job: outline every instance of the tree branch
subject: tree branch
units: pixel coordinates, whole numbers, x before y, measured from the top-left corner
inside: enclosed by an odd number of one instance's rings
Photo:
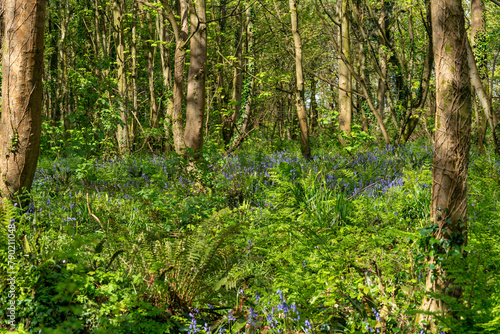
[[[493,3],[499,6],[500,6],[500,1],[498,0],[491,0]]]

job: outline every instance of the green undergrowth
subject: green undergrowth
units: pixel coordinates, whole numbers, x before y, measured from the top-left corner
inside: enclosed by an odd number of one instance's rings
[[[15,229],[15,318],[18,333],[196,333],[248,332],[331,333],[423,333],[415,319],[424,296],[426,272],[433,269],[426,261],[433,228],[429,211],[432,181],[430,148],[419,146],[387,147],[349,154],[326,152],[307,161],[295,152],[243,152],[225,157],[214,154],[186,173],[187,163],[177,156],[133,156],[125,158],[97,159],[78,157],[41,160],[35,179],[30,206],[22,209],[5,202],[1,220],[5,228],[14,223]],[[448,333],[496,333],[500,328],[500,299],[498,267],[500,259],[499,211],[500,165],[498,160],[472,155],[469,180],[469,234],[465,257],[450,256],[445,264],[463,291],[461,300],[453,305],[456,315],[454,319],[441,318],[441,331]],[[3,232],[0,242],[1,305],[0,321],[5,331],[9,329],[6,306],[9,302],[8,234]]]

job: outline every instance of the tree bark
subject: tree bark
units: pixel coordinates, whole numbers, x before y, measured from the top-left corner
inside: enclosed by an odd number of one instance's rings
[[[185,46],[188,36],[189,23],[188,22],[188,7],[187,0],[180,0],[180,20],[178,24],[174,14],[166,0],[162,0],[162,3],[167,13],[167,17],[172,27],[176,44],[174,56],[174,87],[173,91],[172,122],[172,131],[175,150],[177,154],[183,154],[185,146],[183,135],[184,128],[183,121],[183,112],[182,108],[183,102],[184,78],[185,61],[186,55]]]
[[[197,0],[196,2],[189,0],[191,32],[192,36],[190,42],[190,63],[188,75],[186,102],[186,123],[184,135],[184,141],[187,148],[191,149],[195,159],[201,158],[201,151],[203,143],[203,123],[206,99],[205,83],[206,75],[207,53],[206,6],[205,0]]]
[[[487,69],[487,58],[485,46],[487,37],[486,32],[485,13],[485,9],[483,0],[471,0],[471,42],[480,78],[484,89],[487,95],[489,87]],[[484,145],[486,126],[486,119],[484,113],[481,112],[481,108],[478,108],[476,117],[477,119],[476,125],[477,129],[477,146],[480,154],[485,155],[485,150]]]
[[[233,91],[232,95],[233,111],[231,121],[231,137],[233,136],[234,128],[240,117],[241,104],[242,90],[242,72],[241,70],[243,62],[242,56],[243,44],[243,33],[244,27],[242,17],[241,13],[236,16],[237,21],[236,46],[236,52],[237,64],[233,71]]]
[[[364,50],[364,46],[362,42],[358,40],[358,53],[359,69],[360,77],[362,81],[366,82],[365,67],[366,67],[365,63],[366,59]],[[368,134],[368,122],[364,108],[364,99],[358,95],[357,98],[357,107],[361,114],[362,122],[362,130]],[[361,85],[359,81],[356,81],[356,87],[358,91]]]
[[[235,126],[240,117],[242,89],[242,70],[241,72],[243,61],[242,57],[243,41],[243,33],[244,27],[241,12],[236,16],[235,51],[234,57],[236,58],[233,71],[233,87],[231,99],[230,114],[226,114],[224,117],[222,132],[224,142],[226,146],[229,146],[233,137]],[[222,76],[217,79],[222,83]],[[222,73],[222,68],[219,74],[220,76]]]
[[[58,82],[59,96],[59,102],[60,118],[63,122],[65,129],[69,129],[70,123],[67,117],[69,113],[69,102],[68,79],[67,47],[67,35],[69,23],[70,13],[69,0],[64,1],[64,8],[61,8],[62,16],[62,22],[60,26],[60,37],[58,51],[59,49],[59,78]]]
[[[491,101],[486,92],[483,86],[478,69],[477,68],[473,52],[467,37],[466,38],[466,45],[465,47],[467,55],[467,59],[469,67],[469,75],[471,83],[480,102],[482,108],[485,114],[487,120],[492,130],[493,139],[496,153],[500,156],[500,130],[498,127],[498,120],[496,119],[494,111],[492,110]]]
[[[138,107],[138,95],[137,72],[137,16],[139,15],[137,3],[134,2],[132,9],[133,13],[132,30],[132,39],[130,47],[131,55],[131,87],[132,85],[130,92],[132,100],[132,108],[131,113],[135,116],[137,115]],[[132,126],[130,130],[130,137],[132,144],[135,140],[136,134],[138,130],[138,126],[137,121],[134,116],[134,118],[132,121]]]
[[[156,20],[158,33],[159,33],[160,44],[159,46],[161,63],[164,85],[165,90],[170,93],[172,89],[172,70],[170,60],[170,55],[169,48],[164,45],[167,43],[168,36],[168,32],[165,26],[164,21],[164,16],[158,15]],[[172,137],[172,124],[173,102],[173,95],[171,96],[167,92],[167,98],[164,125],[165,136],[166,140],[165,147],[166,150],[171,150],[170,138]]]
[[[431,5],[432,12],[433,44],[436,78],[436,127],[434,145],[434,159],[431,210],[431,216],[437,228],[433,234],[434,238],[441,241],[431,246],[435,254],[428,258],[429,266],[433,265],[435,269],[427,269],[426,291],[433,295],[426,295],[420,310],[432,313],[421,317],[420,322],[427,321],[431,330],[436,330],[436,322],[432,315],[453,316],[452,311],[444,300],[439,295],[454,299],[461,298],[461,289],[454,284],[454,280],[448,276],[441,261],[448,254],[454,253],[453,249],[461,250],[467,240],[467,183],[470,143],[471,115],[471,92],[469,76],[469,66],[467,60],[467,39],[464,15],[461,0],[432,0]]]
[[[150,128],[157,128],[159,120],[159,112],[156,101],[155,87],[154,76],[154,65],[155,51],[155,47],[150,44],[148,50],[148,64],[147,68],[150,98]],[[147,11],[146,13],[148,25],[149,40],[155,40],[152,21],[151,12]]]
[[[122,0],[114,0],[113,5],[113,17],[115,40],[117,53],[116,57],[117,65],[117,81],[119,108],[120,123],[118,124],[117,133],[118,148],[120,153],[125,153],[129,151],[130,147],[128,125],[127,93],[127,89],[125,65],[125,48],[123,28],[124,5]]]
[[[251,116],[254,92],[255,82],[254,69],[255,65],[254,60],[253,45],[254,41],[253,34],[253,8],[249,7],[246,11],[246,53],[249,58],[246,64],[246,71],[249,75],[246,80],[251,80],[248,87],[248,91],[246,91],[246,102],[244,106],[242,118],[242,122],[238,137],[233,144],[229,151],[231,151],[238,147],[242,144],[249,132],[250,116]]]
[[[317,129],[318,123],[318,107],[316,97],[317,80],[313,77],[311,80],[311,96],[310,115],[311,119],[310,126],[311,132],[314,136],[315,132],[316,127]]]
[[[429,93],[430,81],[433,67],[434,59],[432,36],[431,8],[430,4],[430,0],[426,0],[426,19],[427,25],[424,21],[427,30],[428,38],[429,38],[427,51],[423,66],[422,74],[420,82],[420,86],[416,97],[412,104],[412,108],[416,110],[416,115],[410,115],[408,119],[404,121],[402,135],[401,137],[404,143],[408,142],[410,137],[417,125],[419,121]]]
[[[294,41],[296,78],[296,91],[295,95],[296,99],[296,104],[299,126],[301,146],[302,153],[306,158],[310,158],[310,151],[307,118],[304,95],[304,80],[302,62],[302,43],[298,25],[298,17],[296,0],[289,0],[291,16],[292,33]]]
[[[44,63],[44,50],[45,0],[5,0],[4,22],[5,26],[3,46],[2,108],[0,134],[1,151],[0,158],[0,169],[1,177],[0,186],[1,196],[5,198],[14,199],[24,191],[30,191],[37,164],[39,153],[41,130],[42,93],[42,79]]]
[[[385,97],[386,92],[387,70],[387,47],[385,41],[387,37],[386,27],[387,15],[385,8],[385,1],[381,0],[381,12],[379,20],[380,31],[379,32],[379,49],[378,53],[380,70],[380,74],[378,82],[377,99],[377,103],[378,111],[382,118],[384,117],[386,100]]]
[[[350,22],[347,16],[348,14],[348,0],[343,0],[338,3],[338,13],[341,20],[339,39],[339,43],[340,49],[345,58],[340,57],[338,66],[339,88],[339,121],[340,131],[342,131],[349,137],[351,130],[352,108],[352,78],[351,73],[346,63],[351,62],[350,41],[349,42],[350,34]],[[341,141],[344,146],[346,143],[341,136]]]
[[[363,80],[361,76],[355,71],[352,65],[341,51],[341,49],[336,39],[332,34],[328,27],[326,30],[330,35],[335,49],[346,65],[352,75],[359,84],[363,94],[370,109],[374,114],[385,142],[389,144],[390,139],[385,126],[383,118],[375,107],[371,99],[368,89],[369,80]],[[359,13],[359,9],[357,6],[353,6],[355,16],[358,23],[361,22],[361,16]],[[316,4],[316,11],[320,16],[320,18],[324,26],[327,27],[325,20]],[[364,39],[368,44],[368,40],[362,28],[361,30]],[[357,25],[361,28],[361,23]]]

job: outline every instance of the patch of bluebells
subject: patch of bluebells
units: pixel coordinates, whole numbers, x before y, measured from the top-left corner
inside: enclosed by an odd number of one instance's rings
[[[236,321],[236,319],[233,315],[232,310],[229,310],[228,313],[228,321],[229,323],[232,322]]]
[[[301,319],[299,310],[295,302],[288,306],[283,291],[279,290],[277,291],[280,301],[276,306],[272,306],[270,301],[266,307],[260,303],[261,297],[259,294],[255,294],[256,307],[261,307],[262,313],[258,312],[254,307],[248,307],[248,315],[246,319],[246,323],[251,326],[255,326],[257,322],[260,318],[265,318],[269,327],[275,332],[283,332],[283,330],[292,329],[303,329],[305,333],[312,333],[312,326],[308,318],[301,324]],[[188,334],[192,334],[199,333],[201,328],[207,333],[211,333],[209,324],[205,323],[203,327],[197,324],[196,316],[200,311],[195,309],[193,313],[189,313],[191,320],[189,326]],[[228,310],[227,323],[230,330],[233,323],[237,320],[232,310]],[[221,327],[216,333],[222,333],[226,332],[226,327]],[[237,294],[242,294],[245,292],[241,290]],[[293,328],[285,328],[288,326],[293,326]]]
[[[296,175],[318,175],[318,171],[335,171],[324,174],[320,180],[332,189],[338,188],[348,197],[362,192],[369,197],[378,197],[392,188],[403,186],[403,167],[411,162],[413,168],[419,169],[429,165],[431,157],[431,148],[425,146],[423,150],[418,150],[412,145],[402,146],[398,148],[388,144],[384,149],[375,148],[369,151],[355,153],[352,158],[338,153],[332,153],[313,156],[311,160],[306,160],[298,153],[293,153],[282,151],[263,156],[256,159],[247,154],[235,155],[223,158],[215,168],[216,173],[221,176],[220,182],[234,185],[245,184],[244,179],[256,179],[264,182],[254,182],[249,192],[254,193],[259,193],[260,187],[268,188],[274,185],[271,177],[271,171],[282,163],[290,164],[290,174],[292,181],[296,179]],[[253,204],[261,207],[273,205],[267,201],[256,199]],[[353,172],[353,176],[348,178],[343,173],[335,172],[344,169],[348,169]]]
[[[364,326],[364,329],[369,331],[371,333],[380,333],[380,332],[379,328],[375,328],[375,329],[371,327],[366,318],[363,322]]]
[[[254,326],[256,323],[258,317],[258,313],[255,312],[254,308],[250,307],[249,310],[249,316],[247,322],[249,324],[252,326]]]
[[[360,193],[373,197],[377,197],[392,188],[401,186],[403,182],[403,166],[412,160],[415,168],[420,168],[428,163],[431,151],[429,147],[419,150],[411,145],[402,146],[398,149],[388,144],[385,148],[375,148],[365,152],[354,153],[352,157],[337,153],[328,153],[315,155],[309,160],[305,160],[300,153],[281,151],[257,157],[243,153],[236,155],[211,157],[207,170],[217,176],[217,183],[235,187],[245,185],[250,205],[262,208],[273,208],[273,198],[256,198],[274,185],[270,172],[281,163],[289,163],[292,179],[297,179],[299,175],[317,175],[321,171],[334,171],[322,174],[322,180],[328,187],[341,189],[347,197]],[[96,198],[101,198],[101,194],[105,193],[109,203],[122,206],[126,203],[142,199],[138,193],[142,190],[150,188],[166,190],[191,189],[194,179],[181,173],[179,167],[179,157],[152,156],[127,158],[97,159],[92,163],[92,172],[96,176],[82,181],[80,186],[74,178],[76,162],[70,159],[60,159],[37,169],[32,187],[44,190],[51,188],[53,196],[66,198],[66,203],[55,206],[73,209],[77,201],[75,197],[78,193],[82,194],[87,189],[92,189]],[[47,202],[48,216],[53,214],[49,196],[45,193],[45,197],[41,199],[43,203]],[[352,177],[348,178],[336,171],[349,170],[353,172]],[[27,211],[33,215],[35,211],[33,206]],[[232,206],[240,205],[236,202],[227,203]]]
[[[195,313],[189,313],[190,318],[191,316],[191,321],[189,325],[189,329],[188,334],[194,334],[198,332],[199,332],[199,328],[197,327],[197,323],[195,315]]]
[[[372,308],[372,312],[373,312],[377,321],[381,321],[380,314],[375,308]]]

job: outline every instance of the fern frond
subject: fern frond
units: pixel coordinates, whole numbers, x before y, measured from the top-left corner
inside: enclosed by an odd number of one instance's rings
[[[180,231],[171,232],[170,237],[155,242],[151,251],[151,269],[159,272],[157,283],[158,287],[167,295],[167,302],[171,308],[189,309],[195,299],[204,300],[210,296],[222,286],[234,285],[235,278],[242,277],[230,273],[237,262],[237,254],[227,240],[231,240],[238,231],[239,224],[235,224],[221,231],[214,232],[213,224],[217,219],[210,219],[194,231],[188,234]],[[216,217],[220,218],[216,213]]]

